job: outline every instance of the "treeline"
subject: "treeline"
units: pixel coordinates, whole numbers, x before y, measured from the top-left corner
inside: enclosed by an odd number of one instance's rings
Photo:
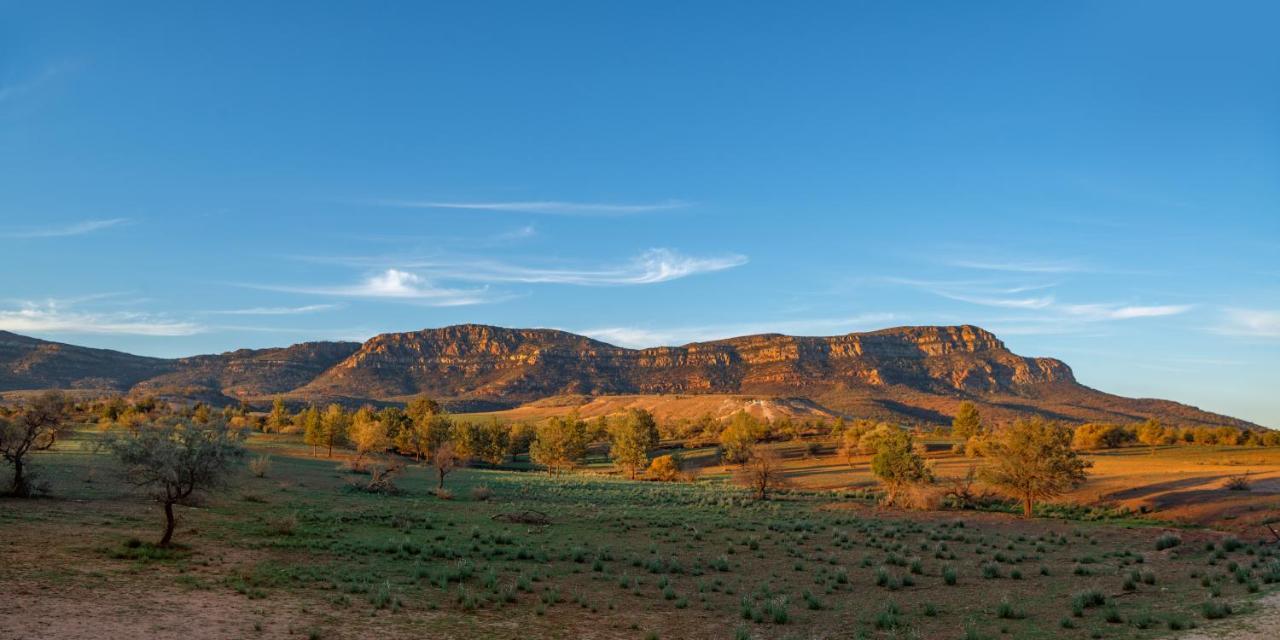
[[[1182,427],[1163,425],[1153,419],[1145,422],[1125,425],[1108,423],[1088,423],[1078,426],[1074,431],[1073,446],[1084,450],[1109,449],[1138,444],[1151,446],[1170,445],[1231,446],[1250,446],[1269,447],[1280,446],[1280,432],[1271,430],[1261,431],[1228,426],[1210,427],[1206,426]]]

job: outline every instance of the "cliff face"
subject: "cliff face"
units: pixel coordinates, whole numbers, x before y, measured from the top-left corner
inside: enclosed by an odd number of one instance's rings
[[[246,350],[168,360],[61,344],[0,332],[0,391],[51,388],[78,388],[224,403],[245,399],[263,402],[277,394],[304,401],[345,401],[400,400],[423,392],[458,407],[504,408],[555,396],[581,396],[738,394],[742,397],[808,401],[817,410],[878,419],[947,423],[961,399],[977,402],[985,416],[1004,421],[1035,414],[1066,421],[1137,421],[1152,417],[1171,424],[1257,426],[1173,402],[1112,396],[1078,384],[1069,368],[1059,360],[1017,356],[992,334],[974,326],[904,327],[829,337],[801,337],[765,334],[673,347],[627,350],[565,331],[460,325],[414,332],[379,335],[362,344],[347,342],[312,342],[279,349]]]
[[[437,396],[526,401],[559,394],[676,393],[798,393],[833,387],[905,385],[940,392],[992,393],[1015,392],[1024,385],[1074,380],[1068,367],[1057,360],[1026,358],[1011,353],[995,336],[977,327],[910,327],[832,337],[798,337],[768,334],[674,347],[628,350],[562,331],[511,329],[477,325],[464,325],[417,332],[379,335],[299,391],[325,395],[352,397],[392,397],[426,392]]]

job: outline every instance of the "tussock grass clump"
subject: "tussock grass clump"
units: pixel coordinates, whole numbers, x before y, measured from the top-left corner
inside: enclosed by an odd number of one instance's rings
[[[997,607],[996,614],[997,618],[1004,619],[1021,619],[1026,617],[1025,610],[1015,607],[1006,596]]]
[[[1207,601],[1201,604],[1201,613],[1207,619],[1211,620],[1224,618],[1232,614],[1232,609],[1230,605],[1224,602],[1216,601]]]
[[[1155,545],[1155,550],[1163,550],[1175,547],[1181,545],[1181,538],[1175,534],[1170,532],[1166,532],[1157,538]]]

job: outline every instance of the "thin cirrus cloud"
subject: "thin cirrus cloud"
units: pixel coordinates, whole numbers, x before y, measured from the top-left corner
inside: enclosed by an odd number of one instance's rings
[[[853,316],[832,318],[816,318],[770,322],[762,322],[657,328],[619,326],[588,329],[577,333],[623,347],[642,348],[688,344],[688,343],[767,333],[780,333],[797,335],[838,334],[884,327],[891,322],[900,321],[901,317],[892,313],[868,313]]]
[[[1062,311],[1070,315],[1090,320],[1121,320],[1170,316],[1182,314],[1192,309],[1195,305],[1161,305],[1147,306],[1104,304],[1074,304],[1061,306]]]
[[[380,200],[375,203],[383,206],[403,208],[465,210],[577,216],[617,216],[673,210],[689,207],[690,203],[680,200],[668,200],[650,203],[621,203],[581,202],[550,200],[528,201],[501,201],[479,202],[444,201]]]
[[[944,282],[940,281],[924,281],[899,278],[884,278],[885,282],[911,286],[944,298],[975,305],[1040,313],[1047,321],[1065,320],[1093,322],[1162,317],[1182,314],[1193,309],[1195,305],[1130,305],[1115,303],[1060,303],[1054,295],[1022,296],[1017,294],[1053,288],[1053,284],[996,285],[969,281]]]
[[[315,304],[293,307],[258,307],[239,309],[209,311],[207,313],[219,315],[264,316],[274,316],[307,314],[336,309],[341,306],[336,304]]]
[[[0,329],[21,333],[114,334],[151,336],[185,336],[201,333],[206,329],[199,324],[136,312],[89,312],[64,309],[52,304],[37,305],[33,304],[17,310],[0,310]]]
[[[396,300],[434,306],[465,306],[495,301],[486,288],[472,289],[460,289],[437,286],[419,274],[392,268],[379,273],[374,274],[355,284],[347,285],[312,287],[299,286],[246,285],[255,288],[281,292],[346,297]]]
[[[1280,338],[1280,311],[1237,308],[1229,308],[1224,310],[1224,320],[1212,330],[1220,334],[1245,337],[1274,338]]]
[[[1089,271],[1087,267],[1076,261],[1064,260],[1041,261],[1029,260],[983,260],[959,259],[948,261],[948,265],[953,267],[981,271],[989,271],[1011,273],[1040,274],[1062,274]]]
[[[120,225],[126,224],[131,221],[126,218],[104,219],[88,220],[56,226],[22,228],[18,229],[0,230],[0,237],[19,239],[27,239],[61,237],[81,235]]]
[[[699,274],[725,270],[747,264],[747,257],[735,254],[712,257],[687,256],[668,249],[649,249],[625,264],[597,268],[575,269],[543,268],[488,261],[449,265],[438,263],[424,263],[420,267],[446,278],[472,281],[540,284],[563,284],[589,286],[636,285],[661,283]]]
[[[726,270],[747,264],[748,257],[738,254],[726,254],[715,256],[691,256],[666,248],[652,248],[623,263],[590,267],[550,267],[471,258],[440,258],[376,257],[333,258],[329,257],[305,258],[310,260],[384,269],[383,278],[393,278],[391,272],[404,273],[416,277],[425,275],[428,280],[494,283],[557,284],[588,286],[617,286],[655,284],[701,274]]]

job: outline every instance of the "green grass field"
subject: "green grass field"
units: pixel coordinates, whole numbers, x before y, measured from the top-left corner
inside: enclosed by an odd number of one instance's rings
[[[10,637],[86,637],[401,638],[1150,638],[1248,613],[1252,600],[1280,584],[1280,561],[1270,548],[1200,529],[1180,530],[1178,546],[1157,550],[1157,540],[1168,528],[1059,520],[1023,521],[990,512],[879,512],[857,492],[795,492],[761,503],[717,479],[678,484],[632,482],[595,475],[560,476],[507,470],[461,470],[447,478],[453,499],[436,498],[431,468],[410,467],[400,481],[401,496],[374,495],[351,490],[336,460],[317,459],[288,436],[258,437],[250,446],[273,457],[263,479],[243,472],[199,508],[183,508],[174,551],[153,548],[161,527],[159,509],[121,483],[110,460],[82,446],[94,433],[85,432],[36,459],[53,497],[0,502],[0,582],[9,586],[0,613]],[[507,523],[494,515],[539,510],[552,519],[546,526]]]

